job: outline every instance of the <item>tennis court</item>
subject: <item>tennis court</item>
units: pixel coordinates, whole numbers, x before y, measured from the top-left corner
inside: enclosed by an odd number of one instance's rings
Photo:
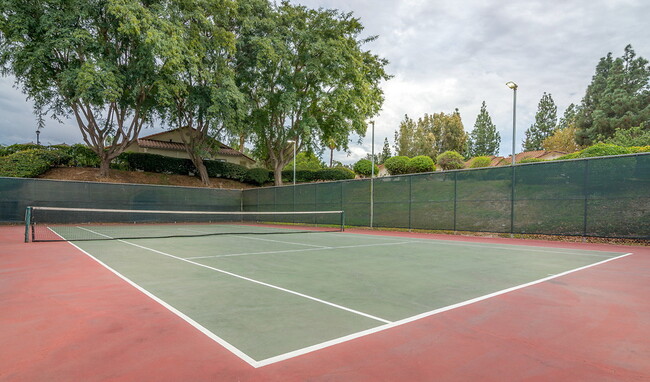
[[[427,316],[605,262],[624,257],[626,253],[569,249],[559,249],[517,245],[495,245],[318,231],[293,225],[226,224],[221,222],[217,224],[57,225],[45,227],[65,239],[74,238],[73,245],[92,257],[253,366],[259,367],[406,323]]]

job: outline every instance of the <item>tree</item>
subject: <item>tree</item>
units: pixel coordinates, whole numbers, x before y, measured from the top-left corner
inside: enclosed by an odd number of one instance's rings
[[[100,176],[108,176],[110,161],[117,156],[136,139],[142,127],[151,117],[153,104],[152,97],[160,82],[159,73],[180,57],[177,45],[170,42],[178,38],[166,18],[158,13],[164,10],[157,1],[113,0],[94,2],[76,0],[55,3],[35,1],[6,0],[0,3],[0,63],[4,75],[12,74],[30,99],[57,119],[63,116],[74,116],[85,142],[101,158]]]
[[[650,130],[650,67],[647,60],[641,57],[637,57],[631,45],[626,45],[623,57],[614,59],[611,52],[600,59],[591,83],[587,88],[576,117],[577,137],[578,144],[589,145],[612,137],[617,130],[641,126]]]
[[[379,164],[384,164],[385,160],[391,157],[391,151],[387,137],[385,137],[383,147],[381,153],[379,154],[378,161]]]
[[[209,184],[208,174],[202,158],[208,156],[213,152],[218,151],[220,147],[214,147],[215,141],[227,126],[235,126],[236,113],[243,100],[234,82],[234,74],[231,68],[235,44],[234,28],[230,21],[236,10],[229,1],[209,0],[195,1],[194,0],[170,2],[167,8],[168,19],[180,38],[174,41],[182,57],[160,73],[164,80],[159,90],[158,102],[160,114],[170,125],[181,129],[181,137],[188,155],[197,169],[203,183]]]
[[[309,152],[301,152],[296,154],[296,170],[317,170],[321,169],[325,167],[325,165],[320,158],[313,153]],[[282,169],[285,170],[293,170],[293,159]]]
[[[612,138],[608,139],[605,143],[607,143],[625,147],[636,146],[650,146],[650,129],[646,128],[645,129],[639,126],[624,130],[622,129],[617,130]]]
[[[408,115],[405,115],[403,121],[401,121],[398,129],[395,133],[395,149],[397,156],[413,156],[417,155],[415,145],[417,125]]]
[[[455,151],[446,151],[437,156],[437,163],[441,168],[442,170],[446,170],[461,169],[464,167],[464,163],[463,156],[459,153]]]
[[[308,150],[321,146],[320,142],[328,142],[331,138],[343,149],[347,149],[349,135],[355,132],[363,137],[367,127],[367,120],[378,112],[383,102],[383,93],[378,83],[389,78],[384,69],[388,62],[362,49],[362,45],[375,38],[358,38],[364,27],[351,14],[325,9],[314,10],[284,2],[277,6],[268,6],[264,15],[248,19],[239,30],[237,61],[237,83],[249,100],[246,117],[242,122],[250,131],[257,156],[273,168],[275,183],[282,184],[281,170],[291,159],[293,147],[287,140],[294,140],[298,150]]]
[[[563,115],[560,119],[557,126],[557,130],[561,130],[567,128],[571,126],[575,127],[576,117],[579,110],[572,102],[565,110]]]
[[[542,148],[545,150],[552,150],[561,151],[565,152],[570,153],[580,150],[581,148],[576,142],[575,138],[577,130],[574,125],[569,125],[568,127],[561,129],[556,130],[552,135],[546,138],[542,142]]]
[[[548,94],[544,93],[538,105],[538,110],[535,116],[535,122],[525,133],[525,140],[523,146],[525,151],[541,150],[543,140],[552,135],[556,128],[557,124],[557,107],[554,102],[550,93]]]
[[[485,100],[483,102],[475,123],[474,128],[469,139],[468,156],[472,157],[477,156],[497,155],[499,150],[501,139],[500,135],[492,121],[490,116],[487,110]]]
[[[439,113],[433,115],[433,134],[438,138],[436,141],[436,153],[442,153],[446,151],[455,151],[462,154],[466,148],[466,144],[468,136],[464,129],[461,117],[458,109],[456,109],[452,114]]]

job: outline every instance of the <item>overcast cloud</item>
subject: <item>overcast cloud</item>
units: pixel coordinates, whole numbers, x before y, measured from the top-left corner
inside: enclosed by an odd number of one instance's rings
[[[428,1],[422,0],[293,0],[309,7],[337,8],[360,18],[367,35],[378,35],[379,39],[366,45],[372,52],[390,61],[387,71],[395,77],[381,85],[385,93],[385,101],[380,115],[376,117],[375,152],[380,151],[385,136],[393,146],[394,133],[405,114],[416,119],[426,113],[449,112],[459,108],[466,131],[471,132],[482,101],[486,101],[488,110],[502,137],[500,154],[509,155],[512,143],[512,91],[504,85],[508,80],[519,84],[517,96],[517,151],[521,150],[524,131],[533,123],[538,102],[544,92],[551,93],[558,107],[558,118],[570,103],[579,103],[601,57],[611,51],[615,57],[621,56],[626,45],[631,44],[638,55],[650,60],[650,36],[647,25],[650,14],[650,0],[515,1],[487,0]],[[19,90],[12,88],[13,78],[0,78],[0,144],[8,144],[35,141],[36,122],[31,104]],[[82,142],[81,134],[73,122],[61,124],[49,119],[40,139],[45,144]],[[351,164],[370,151],[370,130],[360,146],[353,138],[350,155],[336,153],[334,159]],[[149,129],[141,133],[147,135],[158,131]]]

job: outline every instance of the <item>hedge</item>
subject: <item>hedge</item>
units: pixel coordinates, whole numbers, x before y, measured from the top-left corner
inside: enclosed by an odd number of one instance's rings
[[[437,156],[437,162],[440,167],[444,170],[462,169],[464,166],[464,161],[462,155],[455,151],[447,151]]]
[[[372,161],[371,161],[367,159],[361,159],[354,164],[353,169],[355,173],[364,176],[371,176],[372,174]],[[378,167],[375,163],[374,168],[374,173],[376,174],[379,172]]]
[[[6,156],[0,157],[0,176],[11,177],[22,177],[24,178],[35,177],[45,172],[51,167],[55,165],[59,165],[65,163],[69,158],[65,153],[56,150],[34,149],[30,149],[17,152]]]
[[[469,168],[478,168],[489,167],[489,166],[491,162],[491,158],[488,156],[479,156],[473,158],[470,163]]]

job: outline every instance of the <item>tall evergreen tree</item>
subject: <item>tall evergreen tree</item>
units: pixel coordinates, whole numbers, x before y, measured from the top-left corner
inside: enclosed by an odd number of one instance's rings
[[[524,150],[527,151],[539,150],[543,149],[542,143],[545,139],[553,134],[557,126],[557,107],[554,102],[550,93],[548,94],[544,93],[540,100],[535,118],[535,122],[525,133],[525,140],[523,146]]]
[[[399,128],[395,133],[395,150],[398,156],[415,156],[415,149],[414,144],[416,137],[416,133],[417,125],[415,121],[411,119],[408,115],[405,115],[404,120],[400,122]]]
[[[579,111],[575,104],[571,103],[565,110],[563,115],[560,119],[558,123],[557,130],[562,130],[575,125],[575,122],[578,111]]]
[[[622,57],[614,59],[610,53],[600,59],[591,83],[588,87],[580,105],[580,110],[576,116],[577,140],[580,145],[587,145],[612,137],[617,130],[640,126],[644,129],[650,129],[650,67],[647,60],[641,57],[637,58],[632,46],[628,44]]]
[[[387,137],[385,137],[383,147],[381,152],[378,158],[379,162],[377,163],[382,164],[386,161],[385,160],[391,157],[391,151]]]
[[[468,150],[468,155],[472,157],[490,155],[496,155],[499,150],[501,139],[500,135],[492,121],[490,116],[487,110],[485,101],[483,101],[481,108],[476,120],[473,130],[469,139]]]

